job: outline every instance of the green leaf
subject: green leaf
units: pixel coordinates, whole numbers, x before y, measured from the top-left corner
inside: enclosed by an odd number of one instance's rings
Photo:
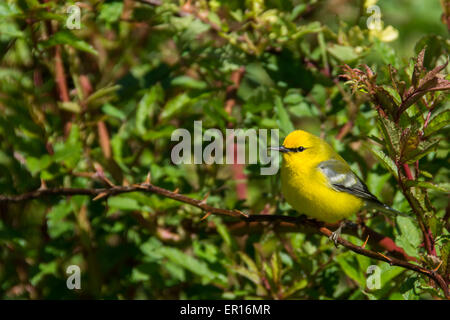
[[[440,258],[443,263],[442,262],[441,270],[448,270],[449,266],[448,264],[450,261],[450,234],[446,234],[448,235],[443,235],[436,238],[436,244],[439,246],[441,254]]]
[[[419,52],[419,53],[417,57],[416,64],[415,62],[411,81],[414,88],[417,88],[419,80],[419,78],[424,69],[423,65],[425,53],[425,48]]]
[[[32,175],[34,175],[38,172],[42,171],[50,166],[52,162],[52,158],[48,155],[43,155],[43,156],[39,158],[33,157],[26,157],[26,164]]]
[[[278,126],[285,136],[286,135],[293,131],[294,131],[294,127],[285,108],[284,107],[280,97],[278,96],[276,97],[275,98],[275,107],[277,115],[278,121]]]
[[[366,280],[365,269],[361,267],[357,258],[349,252],[346,252],[336,257],[336,261],[340,266],[346,275],[350,278],[354,280],[359,283],[360,287],[363,288],[366,286]]]
[[[434,138],[436,139],[421,140],[416,149],[411,152],[409,152],[405,160],[410,164],[415,162],[434,150],[437,146],[440,141],[440,139]]]
[[[242,266],[233,266],[232,269],[233,271],[242,276],[250,280],[251,281],[255,284],[260,286],[261,285],[261,281],[259,273],[255,272],[252,271]]]
[[[151,130],[147,130],[145,134],[140,137],[145,141],[152,141],[160,139],[170,139],[171,136],[176,127],[173,126],[165,126],[161,129]]]
[[[242,266],[234,266],[233,265],[232,270],[248,279],[258,286],[259,290],[265,291],[261,284],[262,283],[261,279],[261,275],[259,270],[256,265],[253,261],[249,256],[242,252],[238,252],[239,255],[246,265],[246,267]]]
[[[445,52],[445,48],[446,41],[443,37],[433,34],[425,34],[420,40],[416,42],[414,50],[418,55],[422,50],[426,48],[426,54],[424,58],[423,64],[426,69],[431,70],[436,63],[439,58]]]
[[[383,288],[390,283],[398,276],[402,273],[405,272],[405,269],[396,266],[392,266],[387,263],[383,263],[380,265],[381,271],[380,276],[381,274],[381,287]]]
[[[53,12],[49,12],[47,8],[42,8],[42,9],[35,12],[34,11],[33,17],[37,20],[52,20],[57,21],[63,25],[65,25],[67,19],[67,15],[63,14],[57,14]]]
[[[308,281],[305,279],[295,281],[292,285],[289,286],[287,291],[284,293],[283,298],[287,298],[292,295],[296,293],[298,291],[303,289],[308,285]]]
[[[50,219],[54,221],[59,221],[61,220],[69,214],[72,210],[72,209],[67,203],[64,199],[63,201],[61,201],[56,205],[52,207],[52,208],[47,215],[47,219]]]
[[[123,7],[123,2],[117,1],[116,2],[104,3],[101,5],[100,14],[98,17],[99,20],[102,20],[108,23],[113,23],[119,20],[120,17],[122,13]]]
[[[395,89],[390,86],[386,85],[382,85],[383,90],[394,100],[396,105],[398,106],[401,102],[401,98],[399,94]]]
[[[404,249],[407,254],[411,256],[417,257],[419,256],[418,252],[418,248],[422,240],[422,235],[418,227],[414,224],[412,220],[406,217],[398,216],[396,218],[397,224],[396,224],[400,234],[396,236],[395,242]]]
[[[48,48],[57,45],[68,45],[80,50],[90,53],[94,55],[98,55],[97,51],[88,43],[78,38],[71,32],[67,30],[61,30],[52,35],[48,40],[42,41],[39,44],[45,48]]]
[[[126,114],[121,110],[108,103],[107,103],[103,105],[102,110],[103,113],[109,115],[109,116],[117,118],[123,121],[124,120],[126,120]]]
[[[354,47],[338,45],[332,45],[327,48],[328,52],[333,56],[339,60],[346,63],[350,63],[358,59],[360,56],[356,51]]]
[[[270,262],[272,271],[272,281],[276,284],[278,284],[281,279],[282,266],[280,258],[278,252],[274,252],[272,255]]]
[[[289,20],[293,21],[307,9],[309,7],[305,4],[299,4],[295,6],[292,11],[289,15]]]
[[[204,283],[208,283],[217,277],[214,272],[210,270],[207,264],[197,259],[192,256],[185,253],[178,249],[169,247],[163,247],[158,250],[160,254],[168,259],[172,262],[180,266],[201,277],[204,279]]]
[[[376,86],[374,90],[375,90],[375,94],[376,100],[379,104],[380,103],[383,108],[383,109],[388,111],[388,114],[393,114],[397,111],[398,107],[395,97],[399,97],[398,94],[393,96],[390,92],[396,92],[393,90],[386,90],[384,87],[380,86]],[[384,119],[382,120],[388,120],[386,119],[382,118]]]
[[[143,96],[138,105],[136,113],[136,128],[137,132],[141,135],[145,134],[147,130],[145,126],[146,120],[154,113],[158,103],[162,101],[163,97],[163,93],[162,89],[159,85],[155,85],[147,92]]]
[[[58,262],[56,261],[50,261],[52,262],[44,263],[40,263],[39,266],[39,272],[33,276],[30,280],[30,283],[34,286],[35,286],[40,283],[44,276],[49,275],[55,275],[57,274],[58,266]]]
[[[384,188],[386,184],[391,177],[391,173],[381,174],[379,172],[375,173],[376,167],[372,167],[375,169],[367,174],[366,183],[369,188],[370,191],[376,196],[380,198],[382,198],[382,191]]]
[[[393,160],[386,155],[383,151],[376,148],[371,145],[365,144],[365,146],[381,163],[393,176],[397,178],[398,177],[398,173],[397,168]]]
[[[59,102],[58,105],[61,109],[71,112],[75,113],[79,113],[81,112],[81,108],[79,104],[75,102]]]
[[[55,163],[63,164],[66,168],[72,169],[76,167],[81,157],[83,151],[83,147],[80,138],[80,129],[76,124],[72,125],[70,133],[66,141],[59,141],[54,144],[54,153],[52,158]]]
[[[245,253],[240,251],[238,253],[240,257],[244,262],[247,266],[250,271],[255,273],[259,274],[259,270],[257,266],[253,260],[246,254]]]
[[[207,85],[204,81],[197,80],[192,78],[188,76],[180,76],[175,78],[171,81],[171,85],[174,86],[178,86],[190,89],[200,89],[198,90],[204,89],[208,86]]]
[[[150,274],[149,274],[143,270],[143,265],[140,265],[132,269],[131,278],[132,279],[130,279],[132,283],[136,283],[150,280]]]
[[[187,93],[183,93],[168,101],[164,107],[160,117],[161,117],[161,120],[168,120],[178,113],[186,107],[190,101],[190,97]]]
[[[430,120],[427,127],[425,129],[425,136],[428,136],[439,130],[444,127],[450,124],[450,109],[446,109],[434,115]]]
[[[450,183],[438,183],[438,184],[430,182],[422,181],[411,180],[407,180],[405,184],[408,187],[419,187],[423,188],[430,189],[446,193],[450,193]]]
[[[417,277],[410,277],[405,280],[400,287],[400,292],[404,300],[417,300],[419,299],[419,295],[417,294],[415,289],[418,285],[417,283],[419,282]]]
[[[312,107],[306,102],[300,102],[299,104],[291,106],[288,109],[289,113],[295,116],[300,118],[303,117],[317,117],[319,114],[317,108]]]
[[[400,130],[393,121],[383,117],[378,119],[378,123],[380,128],[382,132],[384,141],[389,154],[390,156],[398,155],[400,151],[400,146],[401,134]]]
[[[47,215],[47,224],[48,232],[49,236],[53,239],[60,237],[64,232],[74,231],[74,222],[70,221],[66,221],[69,219],[64,219],[73,211],[72,207],[68,204],[66,200],[61,200],[57,205],[53,206],[49,213]]]
[[[214,244],[203,241],[194,240],[192,244],[193,244],[194,254],[198,257],[207,261],[210,263],[215,263],[219,261],[219,257],[221,254],[221,250],[215,245]]]
[[[147,259],[147,261],[157,261],[163,258],[163,256],[159,251],[159,250],[162,246],[162,244],[159,240],[154,237],[150,237],[147,241],[140,246],[140,249]]]
[[[19,38],[24,38],[25,34],[24,32],[20,30],[18,26],[14,23],[10,23],[5,21],[0,21],[0,29],[1,27],[0,40],[3,41],[10,41]]]
[[[222,238],[226,245],[227,245],[231,248],[235,248],[236,246],[226,226],[222,223],[218,221],[215,223],[218,232]]]
[[[245,75],[245,77],[253,81],[258,84],[268,87],[272,87],[274,84],[273,80],[272,80],[267,72],[264,68],[260,63],[252,63],[248,65],[247,64]]]
[[[113,196],[115,197],[110,197],[108,200],[108,206],[111,208],[115,208],[121,210],[140,210],[141,208],[137,200],[128,197],[122,196]]]
[[[319,21],[315,21],[305,25],[303,25],[297,28],[297,32],[291,35],[291,38],[294,39],[298,39],[303,36],[308,34],[321,32],[324,29]]]
[[[186,274],[185,269],[184,269],[180,266],[178,264],[168,261],[164,263],[164,268],[170,273],[171,277],[177,279],[182,282],[184,282],[186,279]]]
[[[297,92],[294,92],[289,94],[284,97],[283,102],[287,104],[297,104],[301,103],[304,99],[304,98],[301,94]]]
[[[89,104],[101,99],[114,93],[122,87],[119,85],[113,85],[115,86],[110,86],[101,88],[93,93],[87,98],[85,102],[88,104]]]

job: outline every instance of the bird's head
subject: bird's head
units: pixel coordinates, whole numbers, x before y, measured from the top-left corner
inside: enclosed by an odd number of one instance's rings
[[[290,133],[285,139],[282,146],[270,149],[279,151],[283,156],[283,160],[288,163],[293,162],[318,161],[328,160],[327,159],[332,151],[331,147],[324,141],[320,138],[303,130],[297,130]]]

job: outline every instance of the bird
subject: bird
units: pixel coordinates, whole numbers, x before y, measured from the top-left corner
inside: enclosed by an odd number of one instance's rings
[[[281,169],[281,190],[285,199],[297,212],[326,223],[334,223],[341,221],[336,231],[331,234],[330,238],[337,247],[337,240],[348,218],[352,216],[364,208],[375,209],[390,214],[403,214],[380,201],[376,196],[371,193],[366,185],[351,169],[347,162],[323,139],[303,130],[295,130],[286,136],[282,145],[270,148],[281,153],[283,159]]]

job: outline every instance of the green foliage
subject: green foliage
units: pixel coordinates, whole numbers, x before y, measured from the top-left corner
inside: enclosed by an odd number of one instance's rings
[[[381,200],[412,217],[389,220],[362,212],[358,218],[375,231],[391,238],[424,268],[434,269],[448,281],[450,244],[448,206],[449,181],[448,142],[449,126],[448,34],[440,19],[443,10],[434,2],[379,1],[384,25],[382,30],[368,30],[366,7],[369,1],[343,1],[339,8],[328,1],[81,1],[81,29],[67,29],[68,7],[76,2],[7,0],[0,3],[0,195],[12,195],[43,188],[102,188],[106,179],[117,185],[141,184],[150,171],[153,184],[202,200],[209,192],[208,205],[253,213],[292,214],[280,195],[279,177],[260,176],[260,164],[246,166],[239,177],[239,165],[174,165],[170,160],[173,130],[184,127],[192,133],[194,121],[203,120],[203,130],[218,128],[223,134],[227,128],[280,129],[282,137],[298,127],[327,138]],[[231,219],[212,216],[203,221],[200,209],[155,195],[130,193],[92,201],[91,196],[51,197],[15,203],[0,203],[0,297],[11,299],[76,299],[80,298],[137,299],[425,299],[442,297],[442,291],[422,275],[344,250],[317,234],[283,233],[269,227],[246,229]],[[80,265],[82,290],[66,289],[67,266]],[[381,271],[380,289],[367,289],[368,267],[375,264]],[[364,242],[355,237],[343,235],[357,245]],[[434,247],[425,245],[428,238]]]

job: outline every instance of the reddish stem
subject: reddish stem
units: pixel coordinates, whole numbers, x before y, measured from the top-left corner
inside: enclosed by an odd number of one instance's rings
[[[436,247],[435,249],[435,244],[433,236],[431,229],[432,228],[428,228],[427,231],[427,235],[426,240],[428,241],[429,251],[432,256],[437,256]]]
[[[404,169],[406,176],[408,180],[414,180],[414,178],[412,174],[411,170],[408,164],[407,163],[403,163],[402,165]]]
[[[234,163],[232,164],[233,178],[236,182],[236,192],[239,200],[243,200],[247,198],[247,188],[246,175],[244,171],[245,165],[237,163],[237,158],[238,146],[233,139],[234,157]],[[240,67],[231,74],[231,78],[232,84],[227,87],[226,94],[227,99],[225,105],[225,111],[229,114],[231,114],[232,110],[236,103],[236,94],[245,71],[245,67]],[[230,127],[233,123],[229,123],[228,126]]]
[[[406,174],[408,180],[413,180],[411,172],[409,167],[407,164],[403,164],[399,162],[396,162],[398,173],[398,178],[399,184],[402,189],[404,195],[406,199],[415,213],[418,219],[419,226],[422,232],[425,246],[426,250],[429,255],[436,255],[436,252],[434,244],[433,236],[429,227],[426,226],[422,216],[417,210],[411,198],[407,189],[402,180],[402,177],[400,167],[403,167]]]
[[[351,130],[353,126],[353,121],[348,121],[340,130],[338,134],[336,135],[336,139],[338,140],[342,140]]]
[[[67,85],[65,76],[65,72],[61,54],[61,49],[60,45],[56,45],[55,48],[55,79],[57,86],[59,94],[59,95],[61,101],[66,102],[70,101]]]

